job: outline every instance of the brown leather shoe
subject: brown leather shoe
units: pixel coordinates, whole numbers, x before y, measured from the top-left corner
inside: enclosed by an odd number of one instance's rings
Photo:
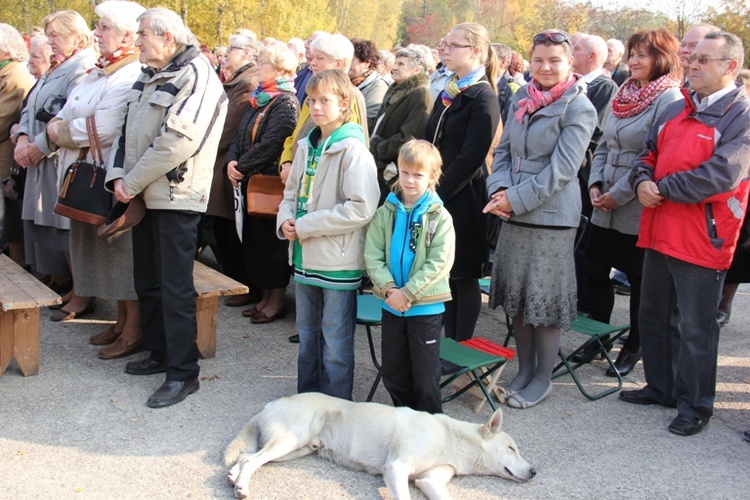
[[[224,304],[229,307],[239,307],[244,306],[250,304],[254,302],[253,298],[248,294],[242,294],[240,295],[234,295],[224,298]]]
[[[113,343],[123,333],[115,331],[115,324],[109,326],[106,330],[91,336],[89,341],[91,345],[108,345]]]
[[[242,311],[242,313],[241,313],[243,317],[251,318],[256,315],[259,311],[258,311],[257,307],[254,306],[250,308]]]
[[[142,337],[132,343],[120,336],[116,340],[113,344],[100,350],[99,355],[99,359],[116,359],[126,357],[143,350],[143,344]]]
[[[275,314],[270,316],[266,315],[264,311],[259,311],[251,317],[251,324],[265,324],[270,323],[278,319],[284,319],[286,316],[286,310],[287,309],[283,308]]]
[[[87,305],[83,309],[79,311],[65,311],[64,309],[60,309],[52,312],[50,316],[50,319],[55,322],[66,321],[74,319],[83,317],[95,311],[96,304],[95,306],[95,300],[91,299]]]

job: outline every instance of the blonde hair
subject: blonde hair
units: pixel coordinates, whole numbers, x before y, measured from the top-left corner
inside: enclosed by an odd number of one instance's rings
[[[270,62],[276,70],[284,72],[284,76],[288,77],[294,74],[299,64],[299,62],[293,51],[285,45],[277,43],[273,43],[264,48],[261,53],[261,56],[267,55]]]
[[[397,160],[399,167],[411,167],[422,171],[426,171],[430,177],[429,190],[434,191],[440,177],[442,170],[442,158],[439,151],[433,144],[428,141],[419,139],[411,139],[400,148]],[[401,189],[400,185],[397,181],[392,188],[394,192],[401,193]]]
[[[351,104],[356,99],[353,86],[346,73],[339,69],[322,70],[311,77],[306,87],[306,91],[309,96],[328,92],[337,96],[342,100],[348,99],[350,103],[342,112],[343,122],[349,122],[351,115]]]
[[[78,49],[84,49],[90,47],[93,42],[93,34],[89,28],[85,19],[75,11],[71,10],[53,12],[43,19],[43,25],[46,34],[48,27],[56,32],[60,35],[67,37],[74,36],[78,36],[79,40]]]
[[[455,26],[452,31],[460,30],[465,33],[465,36],[470,45],[479,49],[481,53],[486,54],[482,63],[485,67],[485,75],[493,91],[497,94],[497,89],[496,82],[498,78],[499,65],[495,51],[491,48],[489,34],[486,28],[480,24],[471,22],[464,22]]]

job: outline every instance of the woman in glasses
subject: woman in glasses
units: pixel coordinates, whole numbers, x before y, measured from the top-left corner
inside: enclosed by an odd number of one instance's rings
[[[491,307],[501,306],[512,319],[519,361],[518,373],[508,387],[509,396],[507,402],[511,407],[524,408],[535,406],[552,392],[551,377],[558,353],[561,329],[567,329],[576,315],[576,284],[573,249],[581,211],[581,200],[577,175],[597,122],[596,110],[586,96],[586,83],[572,71],[572,49],[567,33],[557,30],[548,30],[533,37],[530,69],[533,79],[512,97],[505,130],[495,152],[492,173],[487,182],[491,198],[484,211],[505,219],[497,244],[490,298]]]
[[[427,125],[426,138],[439,149],[443,161],[442,174],[436,190],[453,219],[457,240],[455,261],[450,274],[451,301],[446,303],[444,318],[445,336],[461,341],[472,337],[481,306],[481,296],[478,280],[483,274],[483,266],[487,256],[486,235],[486,218],[480,214],[486,198],[486,172],[485,157],[489,151],[499,120],[500,113],[495,84],[498,70],[497,58],[490,46],[488,31],[477,23],[461,23],[445,36],[442,55],[445,67],[454,73],[436,100]]]
[[[628,39],[627,46],[631,76],[622,85],[612,102],[612,112],[606,124],[603,139],[595,152],[589,183],[589,194],[594,208],[588,253],[588,276],[590,303],[593,318],[608,324],[614,304],[614,293],[609,277],[610,269],[614,267],[626,273],[631,284],[630,307],[630,330],[627,341],[619,353],[615,365],[621,375],[627,375],[640,359],[639,320],[640,288],[644,250],[636,247],[642,208],[628,181],[634,160],[642,151],[644,138],[654,121],[669,104],[681,98],[680,88],[683,80],[682,70],[679,59],[679,40],[665,29],[637,32]],[[612,377],[617,376],[610,367],[605,374]],[[588,352],[588,360],[594,355]]]

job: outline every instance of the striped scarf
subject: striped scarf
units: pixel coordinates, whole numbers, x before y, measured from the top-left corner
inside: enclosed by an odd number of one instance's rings
[[[95,66],[101,69],[103,69],[112,64],[121,61],[134,54],[135,54],[135,47],[131,45],[132,46],[123,46],[115,51],[111,54],[107,56],[101,55],[100,56]]]
[[[485,75],[485,66],[481,66],[460,79],[457,74],[453,74],[446,83],[443,91],[441,94],[441,99],[445,107],[449,107],[454,98],[469,87],[479,82],[481,78]]]
[[[274,98],[285,92],[290,92],[295,93],[294,80],[290,78],[280,78],[273,81],[265,82],[260,83],[250,96],[249,100],[251,105],[255,108],[263,107],[267,104]]]
[[[548,91],[543,91],[539,82],[534,77],[526,87],[527,97],[522,99],[518,102],[519,107],[514,116],[519,123],[523,123],[524,116],[527,114],[532,114],[538,110],[558,100],[563,94],[567,90],[575,84],[578,78],[577,76],[571,73],[567,78],[559,82]]]
[[[51,74],[53,71],[55,69],[68,59],[77,53],[81,49],[75,49],[72,53],[67,55],[59,54],[55,54],[51,55],[50,60],[50,65],[47,74]]]

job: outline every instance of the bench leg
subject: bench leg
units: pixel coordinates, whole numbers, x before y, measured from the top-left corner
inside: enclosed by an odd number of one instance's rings
[[[13,328],[13,311],[9,311],[7,312],[0,312],[0,377],[5,372],[12,358],[13,354],[14,333]]]
[[[216,342],[218,318],[218,296],[196,298],[197,336],[197,346],[201,357],[205,359],[214,357],[216,352]]]
[[[11,358],[15,358],[23,375],[26,376],[37,375],[39,370],[39,323],[40,313],[38,308],[31,308],[4,312],[0,316],[0,376],[4,373],[10,362]]]

